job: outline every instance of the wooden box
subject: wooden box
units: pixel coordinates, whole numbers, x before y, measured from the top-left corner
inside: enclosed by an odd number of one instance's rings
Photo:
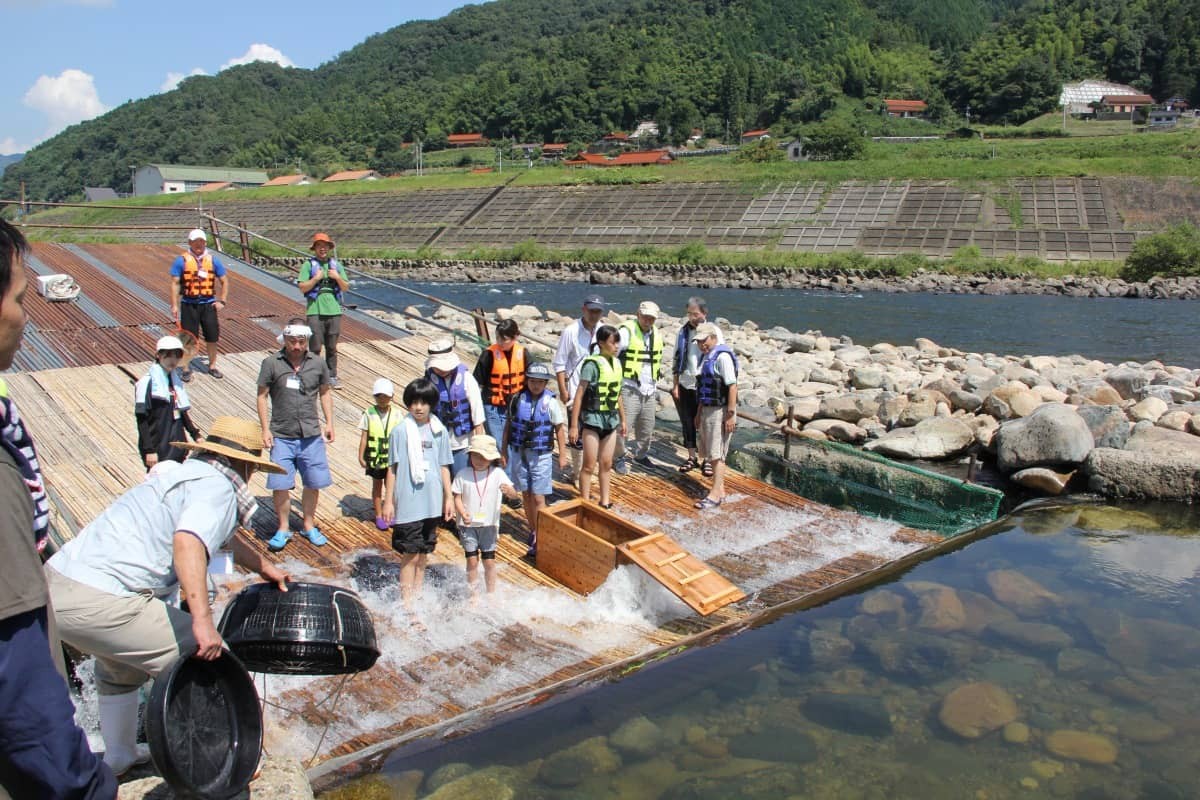
[[[623,564],[635,564],[701,614],[708,614],[723,606],[744,598],[743,592],[663,533],[650,531],[590,502],[574,500],[542,509],[539,513],[536,562],[539,569],[562,584],[582,594],[589,594],[601,585],[616,566]]]

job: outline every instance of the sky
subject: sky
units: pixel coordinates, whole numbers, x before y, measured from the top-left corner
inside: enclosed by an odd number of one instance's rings
[[[125,102],[170,90],[182,79],[193,74],[212,75],[229,66],[261,60],[310,69],[331,60],[372,35],[413,19],[436,19],[465,4],[462,0],[391,1],[385,0],[341,0],[320,3],[309,0],[212,0],[185,4],[176,0],[0,0],[0,154],[22,153],[72,124],[95,117]]]

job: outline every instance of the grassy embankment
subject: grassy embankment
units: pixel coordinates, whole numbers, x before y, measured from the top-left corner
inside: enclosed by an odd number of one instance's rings
[[[524,162],[505,162],[502,171],[472,173],[469,167],[448,166],[471,158],[475,164],[494,163],[494,149],[482,148],[426,154],[427,173],[374,181],[240,190],[237,200],[285,200],[345,194],[487,187],[509,183],[515,186],[634,184],[669,182],[723,182],[756,194],[782,182],[821,182],[832,186],[843,182],[897,179],[944,180],[968,190],[990,194],[1012,214],[1014,227],[1022,227],[1018,203],[994,181],[1033,177],[1081,177],[1200,178],[1200,131],[1190,128],[1172,132],[1128,133],[1128,123],[1071,121],[1066,135],[1049,138],[1011,138],[1014,129],[995,129],[996,138],[928,141],[901,143],[869,142],[864,157],[855,161],[747,164],[731,156],[680,159],[667,166],[618,169],[570,169],[559,166],[526,167]],[[342,257],[497,259],[503,260],[726,265],[773,270],[804,269],[865,270],[902,275],[921,269],[967,274],[998,274],[1055,277],[1090,274],[1118,275],[1120,262],[1049,263],[1036,258],[983,259],[975,248],[965,248],[950,259],[932,259],[919,255],[873,258],[857,253],[818,254],[776,251],[769,247],[749,253],[711,249],[698,242],[676,247],[646,246],[605,250],[550,250],[530,240],[509,248],[481,248],[447,255],[431,249],[414,252],[372,248],[342,247]],[[108,209],[61,209],[39,213],[38,221],[104,225],[120,224],[121,211]],[[142,197],[120,202],[126,207],[201,206],[229,197],[196,194]],[[34,238],[115,241],[118,237],[29,229]],[[1062,121],[1054,114],[1030,123],[1030,132],[1055,131]],[[263,254],[282,254],[267,247]]]

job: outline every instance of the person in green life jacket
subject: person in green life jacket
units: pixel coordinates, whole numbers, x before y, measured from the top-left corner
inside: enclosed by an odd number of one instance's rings
[[[374,404],[365,410],[360,424],[359,463],[365,470],[366,475],[372,478],[372,498],[376,525],[379,530],[389,530],[390,526],[385,521],[382,514],[383,491],[389,463],[389,441],[392,431],[403,418],[406,412],[392,408],[394,384],[386,378],[380,378],[375,381],[373,388]]]
[[[337,373],[337,347],[340,336],[343,310],[342,303],[342,293],[349,290],[350,286],[343,267],[339,261],[330,255],[335,245],[333,241],[325,232],[318,232],[313,236],[310,248],[315,255],[299,268],[298,287],[307,300],[306,312],[308,327],[313,331],[308,345],[312,353],[319,356],[324,347],[331,388],[340,390],[341,386]]]

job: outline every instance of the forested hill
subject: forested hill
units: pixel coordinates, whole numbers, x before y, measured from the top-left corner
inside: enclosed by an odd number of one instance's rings
[[[631,130],[640,120],[657,120],[666,141],[679,142],[698,126],[711,136],[734,139],[741,130],[765,126],[789,134],[824,119],[845,117],[870,130],[884,124],[878,110],[882,97],[925,98],[935,116],[947,121],[969,109],[973,120],[1018,123],[1055,107],[1061,81],[1095,76],[1130,84],[1161,98],[1177,95],[1200,101],[1200,0],[534,0],[498,0],[457,10],[440,20],[409,23],[376,35],[316,70],[288,69],[260,62],[186,80],[176,90],[120,106],[101,117],[75,126],[33,149],[0,179],[0,195],[13,197],[22,179],[35,200],[78,197],[84,185],[128,186],[130,165],[156,162],[264,167],[297,163],[316,176],[351,165],[391,171],[404,167],[410,154],[399,145],[416,137],[435,149],[449,133],[481,131],[493,139],[585,142],[611,130]]]

